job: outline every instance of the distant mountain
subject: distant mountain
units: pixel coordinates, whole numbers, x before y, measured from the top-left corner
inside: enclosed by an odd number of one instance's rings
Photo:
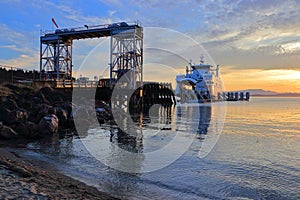
[[[278,93],[273,91],[266,90],[260,89],[249,89],[244,91],[247,92],[245,91],[250,92],[251,96],[271,96],[278,95]]]
[[[250,95],[253,96],[281,96],[300,97],[300,93],[280,93],[272,91],[260,89],[250,89],[246,90],[242,90],[238,92],[250,92]]]

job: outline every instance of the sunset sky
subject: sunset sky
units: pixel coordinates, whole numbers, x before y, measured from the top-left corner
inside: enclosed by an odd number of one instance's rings
[[[188,61],[199,62],[200,54],[204,54],[206,62],[220,64],[222,76],[226,90],[259,89],[271,90],[279,92],[300,92],[300,1],[292,0],[216,0],[212,1],[202,0],[184,0],[180,1],[162,0],[147,1],[143,0],[88,0],[69,1],[19,0],[1,0],[0,27],[0,65],[6,65],[31,69],[39,69],[39,43],[40,29],[47,30],[55,30],[50,19],[54,17],[60,27],[80,27],[85,24],[92,25],[97,25],[123,21],[132,22],[139,20],[144,28],[145,47],[145,80],[174,81],[175,75],[184,71]],[[80,41],[74,41],[74,52],[73,56],[74,70],[85,76],[102,75],[109,62],[108,49],[109,38],[105,38]]]

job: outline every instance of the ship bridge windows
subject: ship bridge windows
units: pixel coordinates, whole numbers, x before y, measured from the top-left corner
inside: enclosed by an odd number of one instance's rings
[[[204,77],[206,80],[212,80],[212,74],[205,74]]]

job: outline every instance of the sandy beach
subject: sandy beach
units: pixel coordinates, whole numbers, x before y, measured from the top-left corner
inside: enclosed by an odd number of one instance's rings
[[[116,199],[109,195],[99,191],[95,188],[85,185],[85,184],[66,176],[58,172],[24,159],[15,153],[12,149],[0,148],[0,199]]]

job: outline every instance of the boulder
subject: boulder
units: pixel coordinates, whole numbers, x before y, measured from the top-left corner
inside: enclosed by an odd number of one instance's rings
[[[43,93],[41,93],[40,91],[36,93],[35,96],[36,97],[35,101],[39,101],[44,104],[50,105],[50,103]]]
[[[9,114],[11,111],[10,110],[6,108],[1,106],[0,109],[0,120],[4,123],[6,124],[9,123]]]
[[[112,112],[110,106],[108,105],[103,101],[101,101],[97,100],[95,103],[95,109],[99,123],[100,123],[104,120],[107,120],[112,119]]]
[[[47,96],[51,95],[51,94],[53,91],[54,90],[50,87],[44,87],[40,89],[39,92],[44,95]]]
[[[41,137],[39,133],[39,127],[38,125],[34,123],[29,121],[29,122],[19,124],[16,128],[15,130],[18,134],[19,135],[25,138],[37,138]]]
[[[12,139],[17,137],[18,135],[14,130],[9,127],[4,125],[3,122],[0,122],[0,138],[7,139]]]
[[[56,91],[49,87],[44,87],[40,89],[38,93],[41,94],[39,95],[44,97],[44,99],[45,99],[52,104],[56,102],[59,102],[64,101],[65,97],[64,93]]]
[[[18,98],[14,97],[9,97],[6,99],[7,100],[3,102],[1,106],[2,107],[6,108],[10,110],[15,110],[19,108],[17,103],[16,100]]]
[[[38,122],[45,116],[49,114],[55,114],[53,107],[43,103],[41,104],[39,104],[35,105],[33,109],[32,110],[30,120],[36,123],[40,123]]]
[[[28,120],[28,112],[26,110],[22,109],[17,109],[12,111],[7,108],[0,107],[0,120],[4,122],[4,123],[9,125],[16,124],[20,123],[25,122]]]
[[[18,109],[14,111],[13,112],[13,117],[15,117],[16,123],[23,123],[27,122],[28,118],[28,112],[24,109]]]
[[[52,114],[51,114],[43,117],[40,121],[38,127],[39,125],[39,132],[46,136],[47,135],[52,135],[58,133],[59,120],[58,119],[56,115]]]
[[[59,125],[62,127],[64,127],[68,125],[66,124],[68,119],[68,111],[60,107],[56,107],[55,109],[55,113],[58,118],[59,122]]]

